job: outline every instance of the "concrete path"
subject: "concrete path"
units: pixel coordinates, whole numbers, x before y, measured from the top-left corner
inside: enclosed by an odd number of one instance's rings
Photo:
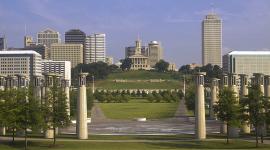
[[[185,105],[185,100],[183,99],[181,100],[180,101],[178,107],[175,113],[175,117],[187,117],[188,110],[187,109]]]
[[[102,122],[107,121],[107,119],[100,107],[99,107],[97,103],[94,103],[94,106],[92,107],[91,114],[91,121],[94,122]]]

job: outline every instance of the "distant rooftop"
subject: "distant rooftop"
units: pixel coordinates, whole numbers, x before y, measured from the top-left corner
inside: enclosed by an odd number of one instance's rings
[[[270,51],[233,51],[231,52],[227,53],[230,55],[270,55]]]
[[[0,51],[0,54],[32,54],[39,55],[42,56],[40,54],[35,51],[31,50],[8,50],[6,51]]]

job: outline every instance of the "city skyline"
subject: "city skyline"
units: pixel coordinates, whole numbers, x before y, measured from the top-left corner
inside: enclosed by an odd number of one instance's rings
[[[51,28],[61,33],[61,39],[64,40],[63,36],[66,31],[73,28],[78,28],[88,34],[93,33],[105,33],[107,36],[107,55],[114,56],[116,60],[124,57],[125,47],[132,45],[138,34],[142,40],[144,45],[153,40],[161,41],[164,49],[164,59],[177,64],[177,66],[194,62],[201,63],[201,22],[205,16],[213,9],[223,20],[223,55],[231,50],[268,50],[270,47],[269,41],[270,35],[266,32],[270,27],[269,19],[270,15],[268,11],[270,7],[270,2],[266,0],[257,1],[253,0],[226,1],[221,1],[207,0],[202,2],[188,1],[178,1],[174,0],[167,2],[157,0],[143,1],[120,0],[110,1],[82,1],[77,5],[79,9],[74,9],[75,0],[54,2],[50,0],[43,0],[39,1],[27,0],[12,2],[3,0],[0,9],[0,18],[3,22],[0,26],[0,34],[6,36],[9,47],[23,47],[23,37],[25,34],[24,27],[26,23],[26,35],[31,35],[35,37],[37,32],[47,28]]]

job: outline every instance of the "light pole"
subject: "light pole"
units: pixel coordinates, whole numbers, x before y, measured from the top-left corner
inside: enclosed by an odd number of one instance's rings
[[[186,85],[185,80],[185,75],[184,73],[183,80],[183,94],[184,98],[185,96],[186,91],[185,93],[186,87],[185,83]]]
[[[92,75],[92,94],[96,93],[95,92],[94,81],[94,75]]]

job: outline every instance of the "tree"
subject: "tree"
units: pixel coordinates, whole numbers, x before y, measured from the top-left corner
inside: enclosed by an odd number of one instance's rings
[[[53,86],[49,89],[47,96],[45,100],[45,104],[43,108],[44,117],[46,122],[49,125],[45,126],[46,129],[50,129],[52,128],[54,133],[54,137],[53,142],[55,146],[56,143],[56,129],[61,127],[65,127],[69,125],[70,123],[70,119],[68,115],[67,109],[67,105],[66,100],[67,98],[63,89],[58,87],[59,83],[57,81],[55,76],[54,78],[54,82]]]
[[[264,98],[259,86],[258,85],[254,85],[249,88],[249,92],[247,98],[242,99],[241,101],[241,105],[244,113],[242,114],[245,116],[241,117],[245,120],[243,121],[247,121],[252,125],[253,125],[255,129],[256,143],[256,147],[258,147],[258,143],[259,129],[264,126],[265,121],[267,121],[267,115],[269,114],[269,110],[264,108],[270,108],[268,107],[269,105],[268,98]],[[261,131],[261,136],[263,141],[263,135]]]
[[[119,61],[122,63],[120,67],[123,71],[128,70],[130,70],[132,63],[132,62],[130,58],[126,58]]]
[[[152,103],[154,100],[155,99],[152,93],[149,93],[147,96],[147,100]]]
[[[229,127],[234,127],[239,125],[241,123],[239,122],[240,116],[239,118],[240,114],[239,106],[237,101],[237,97],[235,96],[235,92],[231,90],[233,89],[227,88],[223,88],[225,89],[220,90],[219,95],[219,100],[214,106],[214,111],[217,115],[217,118],[227,124],[227,145],[229,142],[229,133],[228,131]]]
[[[164,72],[168,71],[169,63],[163,60],[161,60],[155,64],[154,68],[159,72]]]
[[[185,97],[185,104],[188,110],[194,111],[193,112],[194,115],[195,113],[195,86],[193,85],[189,87],[186,92]]]

